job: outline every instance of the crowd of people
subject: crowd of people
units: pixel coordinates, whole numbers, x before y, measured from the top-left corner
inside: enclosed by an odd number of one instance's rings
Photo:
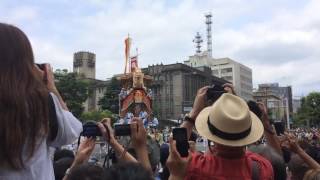
[[[318,129],[306,129],[300,128],[289,130],[278,136],[273,125],[269,119],[266,107],[258,102],[260,113],[255,114],[244,100],[236,95],[231,84],[223,85],[225,93],[212,104],[207,104],[206,95],[209,86],[198,89],[191,112],[185,116],[183,123],[179,126],[186,129],[189,142],[188,154],[185,158],[179,153],[176,142],[170,135],[171,128],[164,129],[161,133],[157,128],[158,123],[152,115],[148,116],[142,112],[141,117],[129,117],[123,122],[129,124],[131,133],[128,144],[124,145],[121,138],[114,136],[111,119],[105,118],[96,124],[102,138],[88,137],[81,137],[83,127],[80,121],[71,113],[56,87],[52,70],[49,64],[39,66],[35,65],[32,47],[26,35],[18,28],[9,24],[0,23],[0,144],[0,180],[106,180],[110,179],[129,180],[165,179],[176,180],[184,179],[191,180],[201,180],[214,179],[218,180],[253,179],[272,179],[313,180],[320,179],[320,157],[319,150],[320,135]],[[107,148],[108,153],[113,151],[112,166],[108,160],[101,164],[92,161],[91,155],[97,143],[104,144]],[[76,141],[80,136],[81,138],[75,152],[59,148]],[[199,150],[196,145],[201,139],[208,148],[204,150]],[[152,142],[156,142],[160,151],[158,155],[156,149]],[[57,149],[52,158],[50,148]]]

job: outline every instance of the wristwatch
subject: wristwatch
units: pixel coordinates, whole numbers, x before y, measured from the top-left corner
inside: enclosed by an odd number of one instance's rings
[[[186,114],[184,118],[184,121],[188,122],[192,124],[195,124],[195,119],[191,118],[189,114]]]

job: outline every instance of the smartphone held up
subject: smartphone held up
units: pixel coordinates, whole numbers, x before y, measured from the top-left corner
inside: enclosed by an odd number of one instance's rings
[[[173,134],[173,140],[177,141],[176,142],[176,146],[179,153],[181,157],[188,157],[189,143],[188,144],[187,129],[185,128],[174,128],[172,132]]]

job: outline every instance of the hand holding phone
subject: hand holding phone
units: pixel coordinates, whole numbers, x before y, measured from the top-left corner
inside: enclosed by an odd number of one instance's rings
[[[188,157],[189,143],[188,144],[187,129],[185,128],[174,128],[173,131],[173,140],[177,141],[176,142],[176,146],[179,153],[181,157]]]
[[[46,64],[40,64],[36,63],[36,65],[43,73],[43,77],[42,78],[44,83],[47,84],[48,80],[47,75]]]

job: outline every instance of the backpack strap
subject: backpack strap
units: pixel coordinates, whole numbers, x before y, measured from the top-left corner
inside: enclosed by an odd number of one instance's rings
[[[56,112],[54,101],[50,93],[48,98],[49,114],[49,131],[48,140],[52,141],[56,138],[58,131],[58,124]]]
[[[254,160],[251,160],[252,174],[252,180],[259,180],[260,178],[260,170],[258,162]]]

